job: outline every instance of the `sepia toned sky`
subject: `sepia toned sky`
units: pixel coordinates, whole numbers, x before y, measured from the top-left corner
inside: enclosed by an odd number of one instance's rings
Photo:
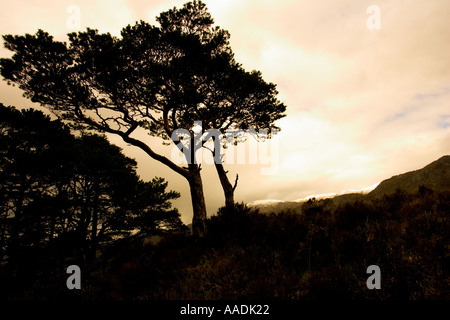
[[[227,165],[231,179],[239,173],[236,200],[247,202],[270,199],[293,200],[311,195],[363,189],[393,175],[420,168],[450,152],[450,1],[446,0],[372,0],[368,1],[360,0],[204,0],[217,25],[230,32],[232,48],[238,61],[248,70],[260,70],[265,80],[277,84],[280,99],[287,105],[287,117],[277,122],[282,130],[272,143],[271,161],[274,171],[264,175],[261,170],[267,163]],[[0,0],[0,34],[34,33],[40,28],[52,34],[57,39],[65,42],[67,33],[90,27],[119,36],[122,28],[139,20],[156,23],[154,18],[162,11],[181,5],[187,1],[153,0],[46,0],[38,1],[24,0],[10,1]],[[169,180],[169,188],[181,192],[183,196],[174,203],[181,210],[184,222],[190,222],[192,215],[187,181],[136,149],[125,144],[115,137],[110,140],[123,148],[126,154],[138,160],[140,176],[145,180],[160,175]],[[209,215],[225,202],[213,165],[204,164],[202,172]],[[0,82],[0,102],[21,108],[37,106],[21,97],[20,90]],[[80,9],[80,28],[67,22],[73,17],[68,8],[73,5]],[[374,22],[374,11],[366,11],[372,4],[379,8],[379,28],[369,28],[367,22]],[[11,53],[1,45],[0,57],[10,57]]]

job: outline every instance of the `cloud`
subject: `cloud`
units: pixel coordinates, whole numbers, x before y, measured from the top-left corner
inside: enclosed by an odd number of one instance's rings
[[[326,0],[318,1],[282,0],[278,1],[260,0],[204,0],[217,24],[230,32],[232,48],[238,61],[248,70],[261,70],[266,81],[276,83],[282,100],[287,106],[287,117],[280,121],[279,169],[276,175],[261,175],[261,165],[227,165],[230,177],[240,176],[236,196],[238,200],[247,201],[270,199],[292,200],[316,194],[363,188],[395,174],[419,168],[445,154],[450,154],[450,58],[450,29],[448,25],[450,2],[446,0],[424,1],[419,0],[403,1]],[[59,37],[66,35],[67,6],[71,4],[79,5],[82,11],[82,29],[88,26],[118,35],[121,28],[140,19],[154,21],[154,17],[162,11],[181,5],[186,1],[155,0],[150,2],[134,0],[108,1],[104,0],[76,1],[56,1],[46,0],[41,2],[25,1],[4,3],[0,19],[1,33],[21,34],[42,28]],[[146,179],[161,174],[169,179],[169,187],[182,192],[182,198],[176,202],[188,222],[191,212],[187,183],[168,170],[134,149],[126,147],[127,153],[138,158],[140,175]],[[205,166],[203,170],[209,212],[213,213],[223,202],[223,195],[213,166]],[[373,3],[380,8],[380,30],[369,30],[366,24],[369,14],[365,11]],[[15,100],[24,105],[16,91],[2,83],[0,87],[2,98],[12,105]],[[8,52],[2,49],[1,56],[8,56]]]

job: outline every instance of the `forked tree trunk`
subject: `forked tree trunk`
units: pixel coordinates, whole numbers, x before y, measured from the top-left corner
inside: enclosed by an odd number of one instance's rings
[[[225,198],[225,206],[228,211],[233,210],[235,202],[234,201],[234,193],[237,183],[238,175],[236,178],[234,186],[231,183],[227,176],[227,173],[224,168],[222,160],[223,159],[220,153],[221,147],[221,143],[218,137],[213,135],[211,138],[214,142],[214,149],[215,150],[211,151],[214,159],[214,162],[224,194]]]
[[[195,163],[191,163],[188,157],[188,169],[178,166],[167,158],[154,152],[151,148],[142,141],[129,137],[129,134],[134,130],[129,130],[129,132],[120,135],[124,141],[140,148],[148,154],[152,158],[164,164],[187,179],[188,183],[189,183],[193,210],[192,230],[194,236],[201,237],[205,236],[206,232],[206,222],[207,214],[205,201],[204,197],[202,180],[201,178],[199,165]]]
[[[234,205],[234,192],[236,183],[234,187],[230,182],[228,178],[225,170],[222,163],[215,163],[216,170],[219,176],[220,181],[224,192],[225,198],[225,205],[227,209],[233,209]]]
[[[199,165],[195,164],[189,164],[190,177],[188,179],[190,189],[192,204],[193,211],[192,230],[194,236],[201,237],[205,236],[206,232],[206,222],[207,216],[206,209],[206,205],[204,197],[202,180],[201,178]]]

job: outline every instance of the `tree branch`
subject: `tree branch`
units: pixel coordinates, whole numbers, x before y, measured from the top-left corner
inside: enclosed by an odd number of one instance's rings
[[[169,159],[155,152],[146,144],[139,140],[130,137],[124,133],[120,133],[119,135],[121,136],[124,141],[138,147],[154,159],[166,165],[170,168],[184,177],[188,179],[190,178],[190,174],[189,171],[177,165]]]
[[[238,180],[239,177],[237,173],[236,175],[235,182],[233,188],[233,190],[234,192],[237,186]]]
[[[102,125],[98,123],[89,117],[85,116],[82,112],[79,106],[76,106],[76,110],[75,114],[79,119],[97,129],[102,131],[118,135],[126,142],[141,149],[151,157],[156,160],[166,165],[170,168],[184,177],[188,179],[191,177],[189,171],[177,165],[169,159],[153,151],[148,145],[141,141],[130,137],[129,135],[136,129],[138,125],[136,123],[132,124],[130,128],[125,132],[117,130],[111,128],[106,125]]]

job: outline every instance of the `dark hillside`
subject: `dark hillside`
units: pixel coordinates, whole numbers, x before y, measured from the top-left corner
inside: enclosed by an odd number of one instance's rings
[[[0,296],[18,299],[68,299],[97,300],[113,299],[166,300],[331,300],[353,299],[362,300],[421,300],[450,299],[450,250],[450,193],[429,192],[412,194],[399,192],[373,200],[351,202],[332,208],[324,201],[309,201],[303,206],[302,213],[263,214],[242,204],[236,206],[232,213],[223,209],[208,220],[208,234],[202,239],[180,234],[167,235],[158,243],[153,244],[134,238],[111,244],[95,262],[83,267],[82,290],[70,291],[63,286],[67,277],[63,269],[35,270],[36,278],[15,288],[13,295],[0,289]],[[366,270],[370,264],[381,267],[381,290],[369,290],[366,285],[368,276]]]
[[[394,176],[389,179],[382,181],[373,191],[369,193],[369,197],[376,197],[385,194],[393,194],[398,188],[407,192],[413,192],[418,191],[419,187],[426,188],[437,191],[446,191],[450,190],[450,156],[446,155],[433,162],[421,169]]]
[[[397,175],[383,181],[372,191],[368,194],[360,193],[353,193],[341,194],[321,200],[332,200],[327,202],[330,205],[341,205],[347,202],[353,202],[365,199],[373,199],[386,194],[393,194],[399,189],[409,193],[415,193],[420,189],[422,193],[431,190],[439,192],[444,191],[450,191],[450,156],[448,155],[440,158],[421,169]],[[285,212],[300,212],[303,205],[306,201],[277,201],[273,202],[252,204],[251,206],[260,210],[260,212],[265,214]]]

